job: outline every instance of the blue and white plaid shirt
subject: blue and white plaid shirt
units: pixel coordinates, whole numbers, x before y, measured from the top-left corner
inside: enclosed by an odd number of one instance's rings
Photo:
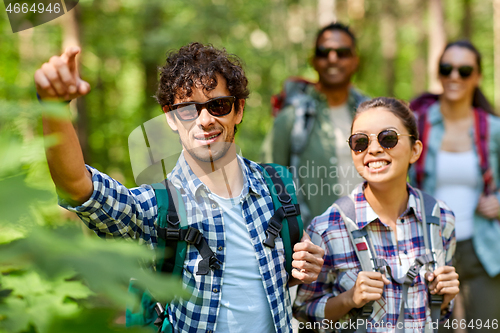
[[[168,178],[181,193],[185,204],[188,224],[202,232],[212,250],[222,263],[221,269],[210,272],[206,275],[195,275],[197,267],[202,258],[195,246],[188,245],[182,278],[184,287],[195,286],[191,300],[179,299],[172,302],[169,309],[169,316],[175,332],[207,332],[211,333],[215,331],[221,298],[221,287],[223,283],[226,253],[223,215],[208,187],[197,178],[182,155]],[[157,205],[153,188],[147,184],[130,190],[115,180],[93,168],[88,167],[92,174],[94,191],[90,199],[79,207],[72,207],[61,201],[61,206],[77,213],[84,223],[98,235],[103,238],[112,238],[117,237],[135,239],[153,249],[157,246],[156,222],[157,218]],[[262,246],[268,222],[275,212],[269,190],[262,175],[262,168],[257,164],[239,156],[238,160],[244,177],[244,186],[240,201],[256,257],[277,333],[292,333],[291,322],[292,316],[289,292],[287,287],[288,275],[286,271],[284,249],[281,238],[276,238],[276,245],[274,249]]]

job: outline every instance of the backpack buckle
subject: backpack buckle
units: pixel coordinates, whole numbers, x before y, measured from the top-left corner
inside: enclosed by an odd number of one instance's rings
[[[420,268],[420,266],[416,265],[412,265],[409,269],[407,273],[407,276],[412,280],[417,276]]]
[[[179,240],[180,238],[180,230],[176,228],[166,228],[166,235],[165,239],[170,240]]]
[[[359,317],[363,318],[367,318],[372,314],[373,310],[373,305],[372,307],[373,302],[370,302],[366,304],[361,308],[361,312],[359,313]]]
[[[214,253],[209,259],[209,266],[212,270],[216,270],[220,269],[220,266],[222,263],[216,256]]]
[[[285,205],[282,205],[282,206],[284,213],[284,217],[295,216],[299,215],[300,213],[300,209],[298,209],[298,206],[293,204],[289,204]]]
[[[168,223],[174,226],[178,225],[180,222],[180,221],[177,215],[167,215],[166,219]]]
[[[279,203],[286,204],[290,203],[292,199],[291,196],[287,195],[286,197],[285,195],[285,199],[283,196],[278,196],[278,200],[281,202]]]
[[[192,227],[189,227],[185,235],[184,240],[189,244],[199,244],[199,243],[201,240],[202,236],[201,232],[197,229]]]
[[[160,332],[163,325],[163,323],[166,317],[165,310],[161,303],[157,302],[155,305],[154,309],[157,314],[157,317],[154,323],[155,326],[159,328],[158,332]]]
[[[429,294],[429,304],[431,305],[435,305],[439,304],[439,305],[443,303],[444,295],[433,294]]]
[[[279,234],[281,230],[282,226],[283,225],[275,220],[272,217],[268,224],[268,226],[266,232],[267,237],[263,244],[268,247],[273,248],[275,247],[275,239]]]

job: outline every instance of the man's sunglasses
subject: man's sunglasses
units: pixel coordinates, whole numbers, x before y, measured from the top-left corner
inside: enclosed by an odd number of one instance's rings
[[[444,63],[443,63],[439,65],[439,74],[443,76],[449,76],[455,68],[458,69],[458,72],[461,77],[462,78],[466,78],[470,76],[473,72],[475,67],[466,65],[463,66],[455,67],[450,64]]]
[[[381,147],[388,149],[394,148],[397,144],[400,136],[409,136],[414,137],[410,134],[400,134],[393,130],[390,129],[381,131],[377,136],[377,140]],[[374,136],[375,134],[370,135],[363,133],[356,133],[351,135],[347,141],[351,149],[356,152],[361,152],[365,151],[368,147],[370,142],[370,136]]]
[[[225,116],[231,113],[233,105],[236,99],[234,96],[223,96],[211,99],[204,103],[198,102],[188,102],[176,104],[171,105],[166,111],[173,111],[179,120],[184,121],[191,121],[197,119],[204,108],[206,108],[210,115],[217,117]]]
[[[348,58],[353,56],[353,52],[352,52],[351,48],[344,47],[338,48],[327,48],[322,46],[318,46],[315,51],[315,56],[318,58],[327,58],[329,55],[331,51],[337,52],[336,53],[338,58]]]

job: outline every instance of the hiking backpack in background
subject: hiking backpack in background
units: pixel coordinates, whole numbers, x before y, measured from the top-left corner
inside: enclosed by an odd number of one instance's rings
[[[289,166],[294,170],[298,170],[300,163],[300,154],[304,151],[310,135],[314,126],[316,111],[316,101],[306,94],[307,89],[315,84],[305,79],[296,77],[293,77],[286,80],[283,85],[283,89],[279,94],[271,96],[272,115],[276,116],[285,108],[290,105],[294,105],[295,118],[290,135],[290,155]],[[301,210],[301,214],[304,221],[310,221],[312,218],[310,211],[305,201],[304,195],[299,192],[297,195]],[[295,185],[300,188],[300,180],[296,172],[294,176]]]

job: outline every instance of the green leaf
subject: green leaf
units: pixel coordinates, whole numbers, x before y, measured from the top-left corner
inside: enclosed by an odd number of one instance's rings
[[[66,333],[70,332],[73,333],[101,333],[99,332],[107,333],[111,331],[113,332],[136,333],[152,333],[157,331],[150,328],[137,327],[127,328],[122,325],[119,325],[114,322],[117,316],[117,312],[106,308],[97,308],[93,309],[87,309],[80,313],[77,317],[71,318],[55,318],[50,326],[50,333]]]
[[[188,292],[184,291],[180,280],[169,275],[152,273],[141,269],[138,263],[151,261],[155,252],[138,245],[134,242],[104,241],[98,238],[83,236],[79,228],[58,228],[50,231],[44,228],[34,228],[26,238],[17,240],[9,244],[0,245],[0,265],[13,263],[26,265],[33,268],[49,279],[56,279],[62,276],[68,277],[69,272],[76,272],[80,278],[84,280],[93,291],[104,294],[117,305],[123,305],[128,301],[127,286],[130,277],[137,279],[139,284],[153,291],[156,297],[162,300],[169,300],[178,295],[186,297],[190,296]],[[34,282],[30,288],[39,288]]]
[[[28,329],[30,320],[25,311],[27,307],[26,300],[22,299],[9,297],[2,303],[0,303],[0,332],[4,331],[9,333],[22,332]]]
[[[50,332],[47,327],[56,317],[61,318],[65,318],[74,316],[78,314],[80,310],[78,304],[73,299],[84,299],[93,293],[79,281],[65,281],[65,275],[53,280],[46,280],[36,273],[32,271],[19,271],[2,277],[2,287],[13,291],[4,299],[3,304],[0,304],[0,313],[5,313],[3,320],[0,320],[0,327],[11,329],[17,329],[26,327],[27,323],[33,325],[41,333]],[[10,307],[9,311],[1,312],[3,306]]]
[[[25,181],[25,174],[20,174],[8,178],[0,179],[0,210],[3,214],[0,214],[0,221],[17,222],[21,217],[29,215],[29,208],[32,203],[38,200],[45,200],[53,198],[53,193],[50,191],[35,189],[28,186]]]

